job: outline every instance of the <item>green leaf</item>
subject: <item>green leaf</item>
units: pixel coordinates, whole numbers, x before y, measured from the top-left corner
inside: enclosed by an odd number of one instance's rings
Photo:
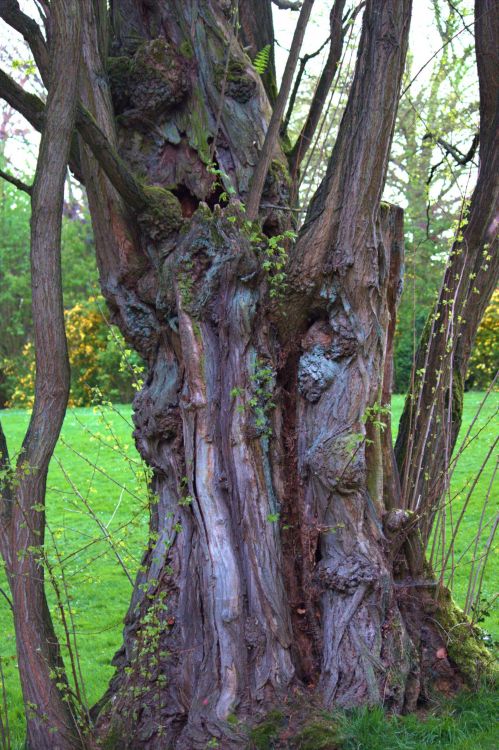
[[[255,69],[260,75],[264,74],[268,66],[270,58],[271,45],[267,44],[257,53],[253,61],[253,65]]]

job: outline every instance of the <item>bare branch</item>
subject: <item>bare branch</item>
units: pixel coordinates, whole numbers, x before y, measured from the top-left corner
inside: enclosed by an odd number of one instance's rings
[[[77,109],[76,127],[113,185],[130,207],[139,210],[145,207],[146,201],[142,187],[125,164],[113,147],[90,113],[80,102]]]
[[[47,86],[48,80],[49,60],[47,48],[43,35],[37,23],[30,17],[21,11],[19,4],[17,0],[0,0],[0,16],[7,24],[20,33],[28,44],[38,67],[43,81]]]
[[[25,192],[31,196],[32,190],[32,186],[27,185],[27,184],[15,177],[0,169],[0,177],[13,185],[18,189]]]
[[[39,97],[26,91],[9,76],[4,71],[0,69],[0,97],[4,99],[9,105],[20,113],[36,130],[41,131],[43,126],[45,105]]]
[[[7,529],[9,524],[12,510],[12,488],[8,477],[8,473],[10,468],[10,461],[7,440],[0,421],[0,549],[3,557],[7,560],[10,558],[7,539],[3,529]]]
[[[366,226],[372,226],[372,206],[379,206],[384,185],[406,53],[411,12],[411,0],[387,0],[381,4],[368,0],[365,10],[356,69],[347,104],[325,177],[312,201],[298,241],[290,254],[290,275],[299,290],[307,286],[312,294],[316,283],[324,283],[324,275],[342,269],[369,266],[370,250],[366,257]]]
[[[287,111],[281,130],[281,135],[285,136],[287,132],[298,92],[305,70],[306,66],[310,60],[318,56],[331,39],[331,35],[330,34],[323,44],[314,52],[307,54],[300,58],[300,65],[293,85],[293,89],[290,97]]]
[[[79,103],[77,110],[76,127],[101,165],[107,176],[126,202],[135,209],[144,208],[145,200],[141,186],[112,147],[105,135],[85,107]],[[36,130],[41,131],[43,127],[45,106],[39,97],[24,90],[11,78],[0,69],[0,96],[25,117]],[[80,180],[79,171],[79,161],[77,144],[73,142],[71,155],[70,166]]]
[[[247,203],[247,215],[250,220],[256,219],[265,180],[279,135],[279,129],[290,90],[305,32],[314,2],[314,0],[304,0],[294,34],[289,55],[286,64],[280,89],[268,128],[258,163],[254,172]]]
[[[464,154],[458,149],[440,137],[436,137],[433,133],[428,133],[423,137],[423,141],[429,139],[433,139],[436,144],[437,144],[460,165],[463,166],[470,162],[474,158],[479,142],[479,133],[476,133],[471,144],[470,148],[466,154]]]
[[[0,588],[0,593],[4,598],[7,602],[12,612],[13,612],[13,605],[11,600],[7,593],[5,592],[3,588]]]
[[[468,210],[463,209],[461,219],[463,230],[457,233],[437,302],[429,318],[415,358],[413,381],[400,423],[395,450],[402,477],[406,505],[413,507],[424,497],[423,520],[419,527],[425,543],[430,536],[432,525],[447,478],[449,465],[461,422],[463,388],[470,354],[478,326],[499,279],[499,260],[497,236],[497,214],[499,203],[499,159],[496,143],[499,112],[497,68],[499,64],[497,37],[499,30],[496,0],[475,0],[475,37],[480,96],[480,135],[479,174]]]

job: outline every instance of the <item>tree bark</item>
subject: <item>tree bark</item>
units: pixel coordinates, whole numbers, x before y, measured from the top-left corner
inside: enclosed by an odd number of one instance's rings
[[[99,734],[109,744],[136,750],[198,750],[212,738],[226,749],[248,746],[243,725],[307,687],[324,707],[379,703],[397,710],[413,708],[430,675],[460,682],[458,672],[447,658],[435,664],[435,650],[445,645],[438,627],[425,616],[429,584],[404,568],[409,521],[383,409],[390,400],[393,338],[403,254],[402,210],[381,203],[407,46],[411,0],[367,0],[354,82],[329,165],[296,243],[286,248],[291,181],[280,145],[275,143],[262,194],[249,221],[245,207],[272,111],[263,85],[241,45],[231,3],[215,0],[112,0],[109,17],[104,0],[81,4],[82,26],[78,156],[89,199],[103,294],[128,343],[140,353],[148,367],[144,385],[134,402],[135,441],[153,472],[150,535],[125,622],[123,649],[115,656],[116,673],[105,697],[95,709]],[[31,114],[33,104],[0,78],[0,83]],[[288,251],[284,278],[280,264]]]
[[[12,595],[18,662],[24,701],[27,711],[27,745],[30,750],[71,750],[82,746],[68,686],[65,697],[59,686],[67,683],[57,638],[55,634],[44,590],[44,573],[45,495],[48,467],[63,421],[69,393],[69,367],[64,326],[60,257],[61,222],[65,178],[75,115],[78,65],[80,55],[78,3],[57,0],[51,4],[51,26],[52,54],[48,95],[36,172],[32,192],[31,254],[33,326],[36,362],[35,395],[33,411],[14,475],[3,492],[2,523],[0,542]],[[6,441],[2,440],[4,460],[8,460]]]
[[[137,447],[153,469],[158,502],[151,512],[151,539],[126,620],[124,643],[101,722],[111,731],[130,738],[130,747],[202,748],[210,736],[236,747],[245,741],[226,719],[233,712],[247,719],[287,696],[292,685],[317,682],[325,705],[384,701],[402,709],[406,684],[418,660],[397,607],[382,525],[384,506],[381,442],[374,426],[363,426],[362,415],[380,399],[389,314],[386,298],[392,249],[402,245],[400,214],[394,209],[373,210],[380,202],[407,43],[410,3],[368,4],[360,59],[349,105],[327,176],[290,261],[289,276],[296,311],[286,317],[269,295],[270,282],[257,256],[264,248],[248,238],[252,231],[237,201],[246,197],[255,145],[263,143],[262,119],[253,117],[256,105],[268,113],[264,92],[234,39],[230,21],[215,3],[149,4],[141,12],[122,14],[111,48],[125,71],[125,81],[115,78],[116,61],[108,63],[114,107],[121,113],[116,136],[110,98],[102,82],[105,63],[94,30],[103,24],[88,16],[84,22],[82,101],[131,167],[146,173],[152,203],[136,216],[130,214],[87,147],[81,142],[82,162],[93,220],[103,288],[124,334],[148,362],[148,377],[134,404]],[[221,172],[215,178],[234,188],[237,196],[225,210],[216,206],[218,186],[205,166],[210,149],[191,131],[184,113],[201,102],[208,143],[216,136],[213,157]],[[163,70],[145,102],[137,74],[153,52]],[[285,200],[285,161],[278,159],[265,188]],[[268,234],[277,234],[283,223],[264,209],[260,217]],[[233,80],[222,98],[221,77],[228,47]],[[351,198],[347,209],[341,197],[345,188]],[[359,133],[357,143],[348,143],[351,131]],[[374,437],[366,451],[365,431]]]
[[[342,18],[346,0],[335,0],[330,13],[330,46],[328,56],[316,88],[306,120],[294,145],[292,150],[288,156],[290,171],[294,181],[298,180],[299,168],[310,146],[321,116],[326,100],[335,77],[342,54],[344,35],[344,28],[342,22]]]

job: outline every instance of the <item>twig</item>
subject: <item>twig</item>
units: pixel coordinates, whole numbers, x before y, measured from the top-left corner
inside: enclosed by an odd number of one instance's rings
[[[21,180],[15,177],[0,169],[0,177],[13,185],[18,189],[30,195],[32,194],[32,186],[28,185]]]

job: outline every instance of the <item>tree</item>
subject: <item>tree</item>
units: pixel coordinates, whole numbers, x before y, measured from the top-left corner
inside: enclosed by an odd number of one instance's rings
[[[476,42],[480,91],[480,175],[467,213],[468,223],[457,236],[436,311],[427,325],[397,447],[397,467],[385,408],[390,396],[394,326],[403,255],[403,211],[381,203],[405,60],[411,11],[411,0],[366,0],[354,79],[326,173],[295,241],[290,216],[292,185],[278,134],[285,92],[275,98],[267,76],[267,92],[243,48],[236,2],[121,0],[80,3],[70,0],[40,3],[47,15],[48,40],[13,0],[3,0],[0,15],[27,38],[49,92],[47,106],[0,73],[0,94],[49,139],[51,77],[62,42],[53,25],[59,13],[81,14],[81,45],[68,39],[67,50],[81,49],[79,99],[68,163],[87,189],[103,295],[125,338],[147,363],[144,385],[134,402],[135,442],[154,473],[150,536],[126,619],[123,648],[115,658],[117,671],[102,702],[93,711],[97,735],[116,746],[134,748],[237,748],[246,744],[238,719],[249,721],[307,685],[324,706],[381,703],[396,710],[411,710],[432,685],[460,684],[473,677],[458,653],[448,654],[440,623],[454,608],[424,562],[424,546],[445,479],[460,417],[460,393],[472,343],[499,271],[492,221],[497,205],[497,153],[493,142],[497,117],[497,5],[495,0],[476,0]],[[59,663],[37,657],[36,662],[20,661],[21,678],[32,709],[27,723],[31,750],[84,746]],[[19,597],[13,549],[7,550],[17,624],[28,622],[34,635],[17,648],[24,658],[43,636],[30,597]],[[243,38],[273,45],[269,0],[245,1]],[[289,89],[301,33],[312,3],[303,2],[284,86]],[[27,456],[30,478],[42,476],[46,464]],[[79,63],[76,54],[64,61],[69,81]],[[38,572],[28,543],[23,561]],[[475,676],[484,653],[474,645]],[[30,674],[41,689],[32,696]],[[18,491],[20,508],[31,512]],[[473,645],[471,630],[463,648]]]

